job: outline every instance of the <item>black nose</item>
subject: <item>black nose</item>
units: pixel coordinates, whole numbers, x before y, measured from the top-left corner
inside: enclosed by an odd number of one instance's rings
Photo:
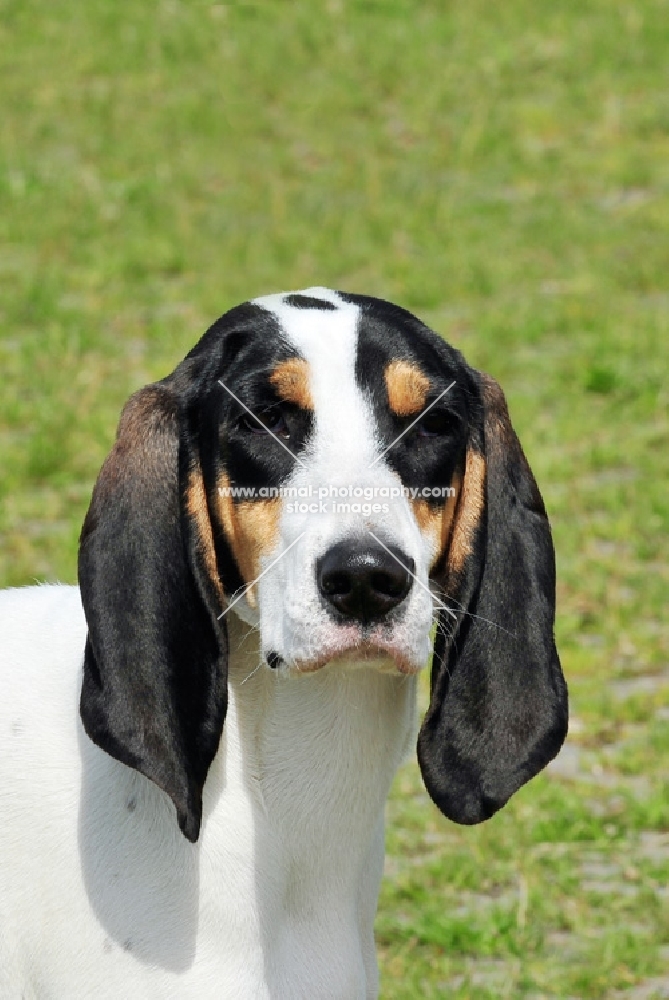
[[[316,569],[318,587],[325,600],[342,614],[365,623],[382,617],[399,604],[408,595],[415,563],[399,549],[389,545],[387,550],[377,543],[352,539],[339,542],[326,552],[318,562]]]

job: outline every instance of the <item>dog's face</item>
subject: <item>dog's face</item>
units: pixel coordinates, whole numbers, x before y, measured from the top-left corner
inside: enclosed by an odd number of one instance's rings
[[[220,547],[228,548],[226,577],[236,613],[259,627],[264,661],[277,670],[311,671],[342,657],[408,673],[421,669],[429,654],[434,605],[430,590],[430,571],[445,554],[459,489],[466,445],[468,374],[458,355],[396,308],[319,289],[298,295],[273,296],[255,301],[235,331],[235,354],[225,357],[216,380],[207,388],[206,435],[219,442],[209,471],[211,516]]]
[[[220,737],[226,706],[226,614],[236,613],[258,628],[265,667],[283,673],[315,671],[343,658],[364,668],[415,674],[429,657],[433,622],[438,620],[430,708],[419,739],[419,758],[428,789],[442,811],[464,823],[486,818],[559,750],[566,726],[566,694],[553,641],[554,555],[542,501],[512,429],[499,386],[469,367],[461,355],[407,312],[380,300],[314,289],[258,299],[224,315],[169,377],[135,395],[125,408],[114,449],[102,470],[82,534],[80,580],[89,627],[81,716],[91,737],[113,755],[146,773],[173,797],[185,835],[195,840],[199,828],[201,789]]]

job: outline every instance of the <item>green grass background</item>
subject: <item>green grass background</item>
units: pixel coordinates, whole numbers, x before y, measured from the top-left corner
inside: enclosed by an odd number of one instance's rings
[[[669,996],[669,624],[666,608],[669,576],[669,3],[665,0],[526,0],[442,2],[411,0],[247,3],[0,0],[0,583],[75,579],[77,535],[98,469],[111,443],[120,406],[132,390],[169,372],[217,315],[248,296],[317,283],[387,297],[414,311],[504,385],[514,421],[541,486],[553,523],[559,575],[558,639],[572,697],[573,728],[565,765],[522,790],[502,813],[480,828],[460,829],[444,821],[428,801],[412,763],[400,773],[389,808],[388,861],[377,924],[384,1000],[442,997],[580,998]]]

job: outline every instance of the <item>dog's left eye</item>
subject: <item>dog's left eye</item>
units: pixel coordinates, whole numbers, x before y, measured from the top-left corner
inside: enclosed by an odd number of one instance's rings
[[[254,411],[254,415],[245,412],[239,419],[239,426],[243,429],[252,433],[262,435],[272,434],[281,437],[287,438],[291,435],[284,415],[278,407],[271,407]]]
[[[451,416],[447,411],[441,410],[431,410],[420,420],[416,426],[416,431],[418,436],[431,438],[448,434],[452,427],[452,420]]]

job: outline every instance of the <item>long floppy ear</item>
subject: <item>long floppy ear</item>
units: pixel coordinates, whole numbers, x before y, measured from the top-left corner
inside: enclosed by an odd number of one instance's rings
[[[113,448],[100,473],[82,531],[79,555],[79,581],[88,628],[80,709],[84,727],[90,738],[110,755],[146,775],[172,798],[181,830],[191,842],[198,839],[202,812],[202,790],[207,772],[218,747],[227,706],[227,634],[217,618],[223,607],[205,492],[196,449],[176,394],[164,384],[153,384],[136,393],[125,406]]]
[[[539,772],[558,752],[567,733],[567,691],[553,637],[555,606],[555,562],[550,530],[543,502],[510,420],[501,387],[487,376],[474,374],[481,405],[467,447],[464,477],[441,578],[442,601],[454,612],[441,611],[431,674],[431,701],[418,737],[418,757],[426,788],[438,808],[449,818],[465,825],[486,820],[503,806],[517,789]]]

